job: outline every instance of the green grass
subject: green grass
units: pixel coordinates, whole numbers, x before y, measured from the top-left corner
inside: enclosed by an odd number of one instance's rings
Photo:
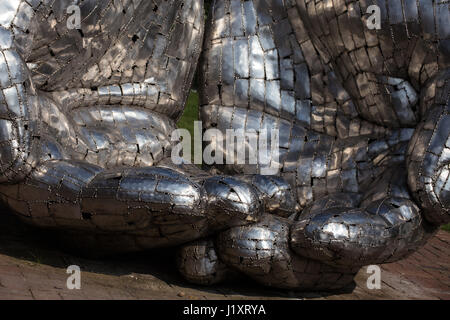
[[[178,128],[183,128],[188,130],[191,134],[192,139],[193,139],[194,131],[194,121],[198,121],[199,117],[198,118],[199,97],[197,92],[195,91],[191,91],[186,104],[183,115],[180,119],[177,124]]]
[[[197,91],[192,90],[187,100],[185,108],[182,116],[177,124],[178,128],[186,129],[190,132],[191,138],[191,160],[194,156],[194,122],[199,120],[199,96]]]
[[[449,232],[450,232],[450,224],[445,224],[447,225],[443,225],[441,228],[441,229],[446,231]]]

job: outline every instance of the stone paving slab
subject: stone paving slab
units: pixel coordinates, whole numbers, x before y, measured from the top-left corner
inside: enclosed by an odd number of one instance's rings
[[[354,285],[339,292],[302,292],[275,290],[266,288],[242,279],[237,282],[212,288],[189,285],[177,273],[170,250],[152,252],[105,259],[88,259],[69,254],[58,248],[58,241],[23,224],[3,209],[0,209],[0,299],[55,299],[59,300],[74,299],[113,299],[117,300],[132,299],[190,299],[194,300],[213,299],[341,299],[450,299],[450,233],[441,231],[420,250],[405,260],[381,266],[381,290],[368,290],[366,283],[370,275],[364,267],[356,276]],[[68,275],[65,271],[69,265],[78,265],[81,269],[81,290],[68,290],[66,284]]]

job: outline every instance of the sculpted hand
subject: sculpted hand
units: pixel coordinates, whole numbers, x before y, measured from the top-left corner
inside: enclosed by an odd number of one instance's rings
[[[73,1],[21,1],[0,1],[1,18],[0,32],[1,110],[0,194],[3,201],[26,221],[38,226],[57,230],[74,244],[95,254],[141,250],[184,243],[230,227],[257,221],[265,208],[265,189],[256,190],[257,185],[272,186],[271,208],[278,199],[280,203],[274,210],[292,211],[296,203],[285,200],[291,190],[263,177],[254,181],[223,176],[212,176],[192,165],[174,166],[170,159],[176,121],[182,113],[201,48],[203,29],[203,1],[83,1],[78,4],[81,24],[79,29],[72,28],[70,22],[76,12],[67,10]]]
[[[286,218],[265,216],[259,223],[232,228],[220,234],[215,241],[217,260],[240,271],[266,285],[306,289],[341,287],[351,281],[353,275],[361,266],[396,261],[417,250],[434,232],[438,225],[449,221],[448,144],[449,135],[448,114],[448,59],[441,58],[448,54],[447,28],[441,25],[448,15],[448,3],[433,4],[433,9],[420,7],[414,2],[397,4],[377,1],[382,8],[381,30],[369,30],[365,24],[367,4],[362,1],[297,1],[217,1],[213,3],[202,62],[202,116],[205,128],[257,130],[276,128],[279,132],[279,147],[271,156],[279,162],[278,176],[288,182],[296,196],[301,212],[297,217]],[[197,254],[206,244],[197,244],[196,270],[213,270],[218,263],[209,264],[209,256]],[[231,165],[217,167],[225,172],[260,173],[259,166]],[[427,26],[436,26],[436,33]]]

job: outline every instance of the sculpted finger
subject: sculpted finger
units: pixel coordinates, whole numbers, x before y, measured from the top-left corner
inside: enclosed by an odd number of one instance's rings
[[[357,270],[352,268],[340,269],[329,266],[316,261],[298,256],[289,248],[288,240],[290,224],[289,220],[267,214],[260,222],[252,225],[233,228],[220,234],[217,240],[219,257],[227,265],[236,269],[265,285],[279,288],[302,289],[319,289],[330,290],[344,287],[352,282]]]
[[[401,170],[394,168],[383,175],[369,190],[360,206],[355,206],[356,202],[352,200],[353,195],[331,195],[305,210],[291,229],[290,244],[294,251],[300,255],[332,265],[349,266],[361,266],[395,261],[404,257],[422,245],[434,231],[422,218],[419,209],[415,203],[409,199],[404,174]]]
[[[440,105],[436,105],[428,111],[428,113],[424,120],[417,128],[409,146],[407,162],[408,166],[408,183],[415,198],[423,209],[425,218],[430,222],[436,225],[440,225],[450,222],[450,142],[450,106],[448,102],[446,106]],[[449,71],[446,77],[450,77]],[[448,96],[448,89],[447,92],[445,96]]]
[[[243,181],[238,180],[237,178],[222,176],[215,176],[206,179],[203,184],[207,199],[207,203],[205,208],[209,223],[212,229],[216,230],[225,229],[229,227],[247,224],[257,221],[263,212],[263,207],[258,195],[252,186]]]
[[[193,283],[203,285],[210,285],[219,283],[234,276],[234,272],[222,262],[218,258],[216,251],[214,247],[214,243],[212,239],[204,239],[202,240],[198,240],[182,246],[178,251],[177,256],[177,262],[178,270],[186,280]]]
[[[293,214],[298,210],[298,206],[290,184],[286,182],[283,178],[276,176],[252,175],[245,175],[243,176],[238,176],[238,178],[245,181],[254,187],[258,194],[259,199],[263,202],[265,213],[270,213],[287,218]]]

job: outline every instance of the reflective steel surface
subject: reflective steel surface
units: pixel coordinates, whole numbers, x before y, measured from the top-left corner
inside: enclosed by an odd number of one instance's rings
[[[213,0],[205,30],[202,0],[84,0],[0,0],[0,197],[13,211],[30,224],[60,232],[61,236],[94,253],[139,251],[157,247],[179,246],[178,265],[181,273],[191,282],[211,285],[230,278],[236,271],[269,286],[300,289],[335,289],[347,285],[361,266],[397,261],[420,247],[441,224],[450,222],[450,67],[450,5],[447,1],[241,0]],[[201,115],[204,128],[229,129],[279,130],[279,147],[270,156],[280,166],[276,176],[264,176],[260,165],[218,165],[207,171],[190,164],[176,166],[171,162],[172,133],[181,114],[198,64],[200,76]],[[374,4],[381,9],[381,30],[367,28],[367,6]],[[68,27],[70,5],[80,7],[80,29]]]

